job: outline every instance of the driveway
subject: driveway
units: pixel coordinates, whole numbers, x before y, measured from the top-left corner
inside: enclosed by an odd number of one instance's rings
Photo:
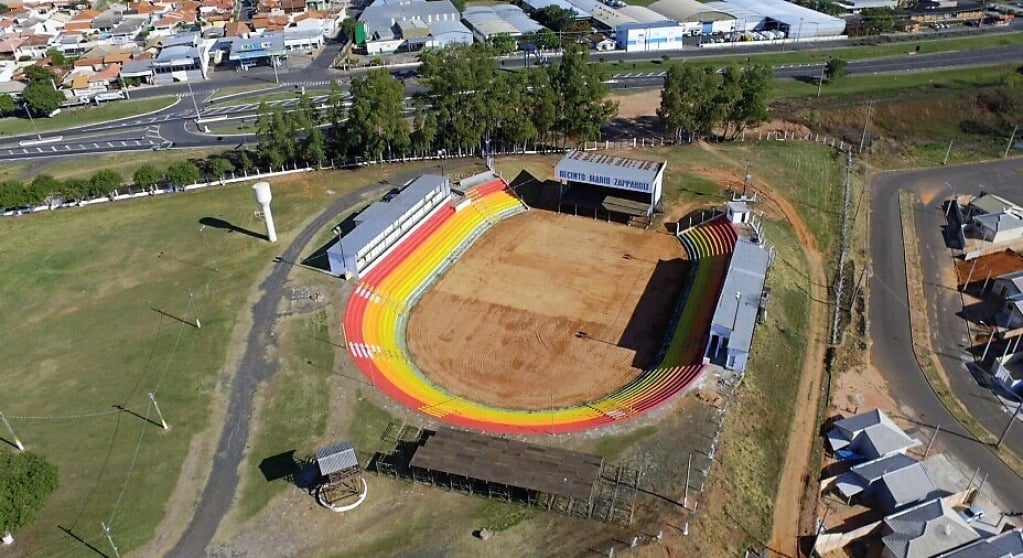
[[[940,203],[953,193],[978,193],[981,187],[1023,201],[1019,188],[1023,170],[1023,160],[1017,159],[916,171],[901,171],[877,174],[872,182],[870,246],[873,272],[870,282],[871,294],[869,316],[873,363],[889,381],[892,393],[906,419],[919,425],[921,431],[928,437],[936,426],[942,426],[937,442],[968,467],[988,476],[987,484],[1010,509],[1004,511],[1023,511],[1023,481],[997,458],[988,446],[975,440],[946,409],[931,389],[914,357],[907,300],[907,287],[898,193],[902,189],[916,193],[923,202],[914,209],[934,347],[949,378],[952,389],[970,413],[989,430],[998,435],[1011,417],[989,390],[978,385],[965,365],[970,361],[965,323],[955,315],[962,306],[957,291],[942,286],[941,274],[949,271],[952,261],[942,237],[943,215]],[[1006,440],[1006,445],[1018,455],[1023,455],[1023,425],[1017,425]]]

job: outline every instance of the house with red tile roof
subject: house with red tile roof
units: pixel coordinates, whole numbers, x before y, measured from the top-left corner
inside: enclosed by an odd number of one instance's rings
[[[246,37],[254,31],[246,21],[234,21],[226,24],[224,29],[226,37]]]

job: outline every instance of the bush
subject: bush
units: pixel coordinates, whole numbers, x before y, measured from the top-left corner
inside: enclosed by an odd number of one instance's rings
[[[0,531],[16,531],[33,522],[49,497],[59,487],[59,476],[57,467],[40,455],[30,452],[14,453],[3,450],[0,454],[0,479],[4,479],[0,486]]]

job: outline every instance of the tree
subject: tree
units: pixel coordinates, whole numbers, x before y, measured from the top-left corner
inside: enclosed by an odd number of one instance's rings
[[[182,161],[173,164],[169,167],[166,174],[169,181],[177,186],[181,186],[190,185],[198,182],[201,173],[194,163],[187,161]]]
[[[676,143],[680,143],[687,124],[684,101],[686,85],[683,80],[684,66],[679,62],[673,62],[669,64],[660,98],[660,105],[655,112],[665,129],[666,134],[670,135]]]
[[[51,61],[55,66],[62,67],[66,66],[67,62],[65,54],[59,49],[55,47],[47,50],[46,55]]]
[[[34,521],[50,496],[59,486],[59,475],[57,467],[38,454],[31,452],[22,452],[16,453],[4,451],[0,453],[0,479],[4,479],[0,486],[0,531],[17,531]]]
[[[7,115],[13,113],[16,107],[14,99],[10,94],[4,94],[0,96],[0,115]]]
[[[114,191],[122,184],[123,180],[122,176],[114,170],[108,169],[103,169],[95,173],[90,179],[91,188],[89,193],[92,195],[99,195],[108,194]]]
[[[559,64],[547,68],[551,78],[551,84],[558,100],[558,126],[564,133],[564,138],[571,136],[578,142],[598,138],[600,130],[617,112],[617,104],[605,99],[610,89],[606,83],[610,76],[609,69],[605,66],[588,64],[588,54],[582,45],[571,45],[562,56]]]
[[[732,127],[736,108],[743,96],[742,81],[743,70],[737,64],[732,64],[723,70],[713,105],[713,121],[722,127],[722,136],[727,137]]]
[[[343,155],[344,144],[343,139],[343,124],[345,117],[345,110],[341,88],[337,80],[332,80],[327,102],[328,107],[327,110],[326,119],[329,124],[328,130],[325,139],[325,146],[326,150],[331,156],[338,155]]]
[[[553,49],[558,48],[561,44],[557,35],[549,29],[542,29],[535,37],[537,47],[544,49]]]
[[[382,159],[403,154],[410,145],[408,124],[405,115],[405,107],[404,86],[387,71],[383,69],[369,71],[363,78],[352,78],[351,90],[352,102],[344,128],[344,138],[347,154],[372,159]]]
[[[216,178],[221,179],[228,174],[234,171],[234,165],[228,158],[216,156],[208,159],[208,168],[210,173]]]
[[[658,115],[669,131],[673,134],[677,141],[681,141],[684,133],[688,132],[688,140],[692,141],[694,135],[710,133],[714,125],[715,109],[714,105],[718,87],[718,79],[713,69],[692,67],[675,61],[669,69]]]
[[[514,52],[517,48],[516,40],[511,36],[504,34],[494,36],[490,40],[491,46],[500,54],[504,55]]]
[[[34,198],[41,201],[51,196],[64,193],[64,188],[61,182],[48,174],[41,174],[36,176],[30,184],[29,188],[33,193]],[[81,198],[73,196],[64,196],[66,200],[74,201]]]
[[[136,186],[147,189],[159,183],[162,178],[162,174],[155,166],[148,164],[144,164],[136,169],[133,175],[133,181]]]
[[[5,14],[9,12],[10,10],[9,5],[0,3],[0,14]]]
[[[893,32],[895,29],[895,13],[893,9],[889,8],[866,8],[860,11],[860,18],[862,25],[863,33],[867,35],[873,35]]]
[[[734,127],[733,138],[736,137],[748,127],[760,125],[768,120],[766,101],[769,85],[773,77],[773,70],[771,66],[759,64],[745,69],[742,74],[740,85],[742,92],[741,97],[732,109],[731,120]]]
[[[22,93],[23,98],[31,110],[36,113],[45,115],[51,113],[58,108],[65,100],[64,95],[55,89],[49,82],[33,81],[26,86]]]
[[[272,109],[263,101],[258,108],[256,123],[257,154],[261,162],[274,167],[281,167],[289,158],[288,151],[292,140],[287,137],[287,130],[283,128],[283,113],[277,108]]]
[[[340,34],[344,37],[346,41],[354,41],[355,37],[355,32],[358,22],[356,18],[348,17],[341,22]]]
[[[59,193],[65,202],[79,202],[89,197],[91,186],[88,180],[80,178],[70,178],[60,183]]]
[[[308,133],[303,144],[302,157],[307,163],[313,163],[318,166],[322,166],[326,156],[326,151],[325,138],[323,132],[317,127],[313,127]]]
[[[532,15],[535,20],[545,27],[555,32],[563,32],[570,31],[575,21],[575,15],[573,11],[554,5],[550,5],[535,11]]]
[[[825,67],[825,79],[829,84],[839,80],[849,74],[848,65],[847,60],[836,58],[830,58]]]

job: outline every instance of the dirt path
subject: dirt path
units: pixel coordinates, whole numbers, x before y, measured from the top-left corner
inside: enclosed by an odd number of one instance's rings
[[[785,197],[774,191],[769,183],[760,181],[758,191],[766,202],[777,207],[794,229],[809,267],[811,281],[807,347],[795,408],[782,474],[777,490],[774,510],[772,534],[768,547],[776,553],[793,557],[798,556],[797,546],[800,527],[801,506],[808,474],[807,470],[814,441],[824,359],[828,310],[827,305],[827,280],[822,257],[818,249],[816,239],[798,212]],[[741,169],[741,164],[719,151],[712,145],[701,143],[703,147]]]

